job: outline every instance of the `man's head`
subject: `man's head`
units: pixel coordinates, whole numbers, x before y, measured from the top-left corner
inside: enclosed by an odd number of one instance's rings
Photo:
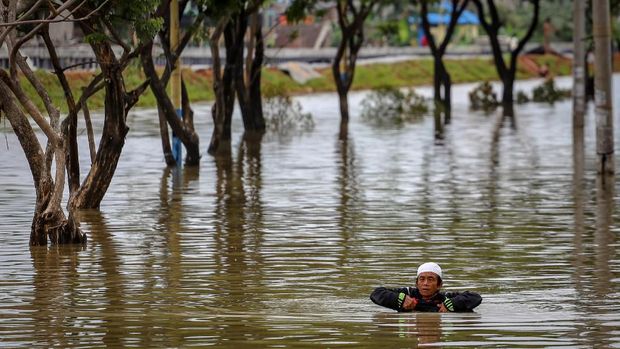
[[[423,264],[419,266],[417,271],[416,286],[423,298],[429,298],[438,292],[442,284],[442,272],[441,267],[437,264],[433,262],[429,262]]]

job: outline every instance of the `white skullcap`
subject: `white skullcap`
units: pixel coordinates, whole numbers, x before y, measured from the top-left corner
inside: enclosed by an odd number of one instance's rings
[[[424,272],[431,272],[436,274],[437,275],[441,278],[442,278],[442,270],[440,266],[436,263],[432,262],[428,262],[419,266],[417,270],[417,276]]]

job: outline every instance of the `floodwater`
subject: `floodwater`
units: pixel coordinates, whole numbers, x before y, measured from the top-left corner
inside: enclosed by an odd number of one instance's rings
[[[337,140],[338,111],[336,95],[316,95],[297,98],[306,111],[312,111],[316,124],[314,131],[287,136],[267,136],[260,146],[242,140],[237,116],[230,160],[216,160],[205,154],[199,168],[165,169],[154,111],[135,111],[130,116],[131,129],[116,175],[100,211],[82,212],[82,226],[90,238],[86,247],[29,248],[28,243],[34,196],[30,174],[16,139],[2,120],[0,142],[0,346],[33,348],[66,347],[343,347],[568,347],[573,348],[620,347],[620,285],[618,180],[598,180],[595,174],[594,121],[592,106],[586,119],[585,146],[572,148],[571,101],[551,105],[531,104],[516,107],[515,123],[501,119],[500,113],[469,112],[466,97],[471,85],[454,87],[454,113],[443,142],[435,142],[431,116],[401,128],[376,128],[359,121],[359,107],[365,93],[353,93],[350,138],[344,144]],[[459,314],[399,313],[372,304],[368,295],[377,286],[412,286],[416,267],[424,261],[436,261],[444,268],[446,290],[473,290],[485,297],[474,313]],[[209,106],[195,106],[198,130],[205,150],[210,136]],[[534,82],[521,82],[516,89],[529,89]],[[616,93],[616,116],[620,104]]]

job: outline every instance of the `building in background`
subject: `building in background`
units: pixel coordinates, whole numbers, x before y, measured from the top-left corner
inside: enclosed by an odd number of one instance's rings
[[[480,22],[478,16],[473,12],[468,10],[464,10],[458,20],[456,29],[452,39],[452,43],[473,43],[479,36],[479,28]],[[437,42],[442,41],[445,36],[450,21],[453,7],[450,1],[442,1],[436,9],[428,13],[428,19],[431,26],[431,32]],[[417,42],[419,46],[425,46],[424,32],[422,28],[422,19],[418,16],[410,16],[409,23],[414,26],[417,33]]]
[[[336,25],[337,15],[336,6],[335,2],[321,3],[317,5],[316,10],[321,13],[321,16],[308,16],[304,21],[297,23],[288,23],[285,14],[287,8],[291,2],[290,0],[281,0],[276,2],[266,9],[264,13],[265,19],[264,23],[266,36],[265,41],[269,47],[286,48],[312,48],[317,49],[323,47],[332,46],[333,27]]]

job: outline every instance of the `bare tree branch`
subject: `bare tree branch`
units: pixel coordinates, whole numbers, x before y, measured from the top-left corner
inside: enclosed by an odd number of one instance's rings
[[[31,100],[26,95],[19,85],[14,83],[14,82],[4,70],[0,70],[0,79],[8,86],[24,108],[29,114],[45,134],[50,141],[55,145],[60,144],[60,139],[55,131],[45,119]]]
[[[42,20],[41,24],[39,24],[27,34],[20,38],[20,40],[15,43],[13,48],[9,56],[10,62],[11,62],[15,55],[17,50],[19,50],[21,46],[39,32],[39,30],[49,23],[47,20]],[[55,11],[57,12],[62,12],[78,0],[70,0],[64,4]],[[31,24],[30,21],[26,20],[21,22],[17,21],[10,23],[4,23],[4,26],[11,26],[15,27],[19,25],[27,24]],[[54,14],[47,18],[54,18],[58,15]],[[66,21],[65,19],[60,19],[56,21],[60,22]]]
[[[26,24],[37,24],[42,25],[54,23],[65,22],[79,22],[84,21],[89,19],[103,7],[110,0],[106,0],[98,7],[85,16],[78,18],[70,18],[72,14],[76,12],[76,10],[83,6],[88,0],[83,0],[76,8],[66,15],[60,16],[60,13],[69,6],[74,4],[72,3],[78,0],[71,0],[70,2],[66,3],[58,9],[54,9],[54,14],[47,19],[33,20],[17,20],[10,22],[4,23],[0,23],[0,27],[13,27]],[[38,27],[32,30],[38,30]]]
[[[116,30],[115,30],[113,25],[108,21],[104,19],[102,19],[102,21],[107,30],[109,31],[114,39],[114,42],[122,47],[124,52],[123,57],[127,55],[131,50],[130,46],[121,39],[120,36]]]
[[[21,38],[14,46],[9,57],[10,61],[15,56],[15,52],[26,42],[32,38],[36,34],[45,26],[49,25],[49,23],[64,22],[78,22],[87,20],[101,9],[106,4],[111,0],[106,0],[99,6],[85,16],[75,19],[70,19],[69,17],[83,6],[88,0],[84,0],[67,15],[57,19],[53,19],[59,14],[79,0],[70,0],[54,11],[58,13],[50,16],[48,20],[23,21],[21,22],[17,21],[12,23],[0,23],[0,27],[10,25],[15,26],[25,24],[39,23],[35,28]]]
[[[91,164],[95,162],[94,161],[96,156],[96,149],[95,145],[93,128],[89,109],[86,101],[81,100],[81,108],[83,112],[87,133],[89,148],[90,152]]]

